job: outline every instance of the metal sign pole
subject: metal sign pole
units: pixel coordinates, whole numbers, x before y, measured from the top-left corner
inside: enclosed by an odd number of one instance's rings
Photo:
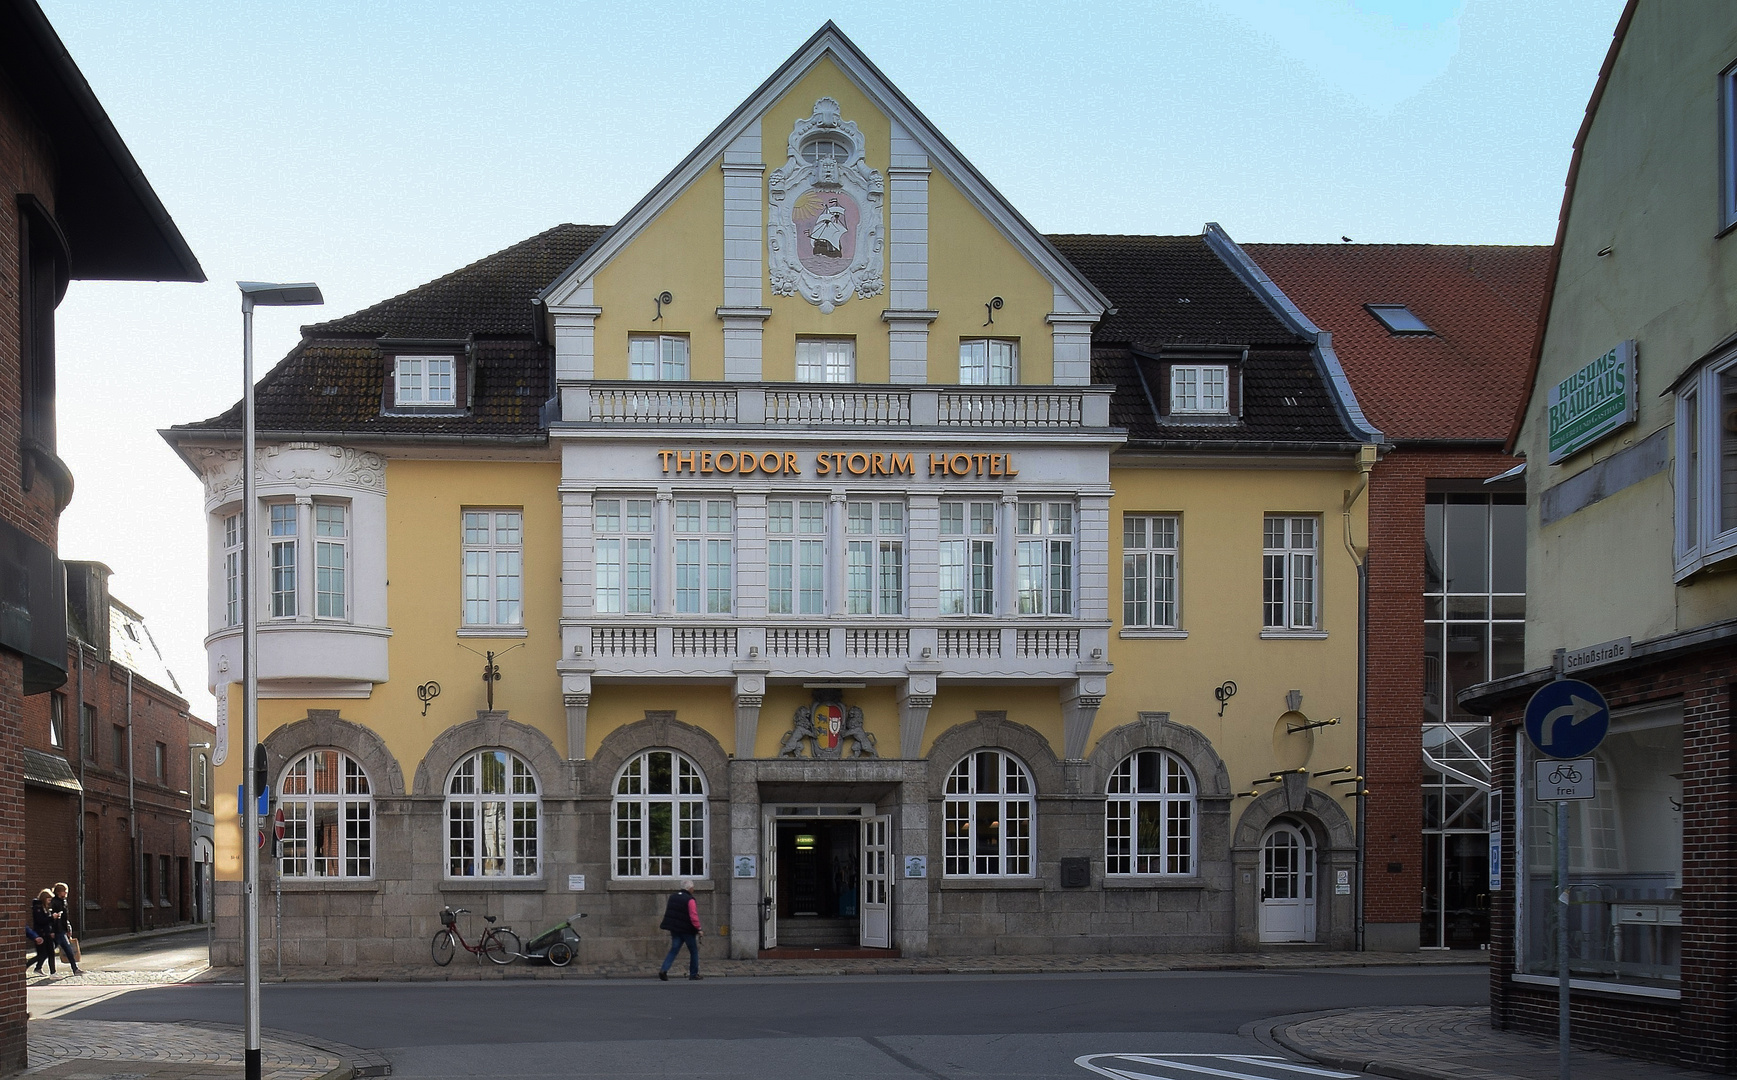
[[[1559,987],[1558,997],[1559,1015],[1559,1047],[1558,1062],[1559,1080],[1571,1080],[1570,1049],[1570,976],[1569,953],[1569,840],[1567,828],[1568,802],[1559,799],[1555,805],[1556,856],[1558,885],[1558,900],[1557,951]]]

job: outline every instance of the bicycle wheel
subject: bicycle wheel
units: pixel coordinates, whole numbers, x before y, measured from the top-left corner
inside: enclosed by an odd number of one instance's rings
[[[449,964],[455,954],[455,945],[452,931],[443,929],[434,935],[431,946],[433,958],[437,965],[442,966]]]
[[[564,942],[558,942],[550,946],[547,955],[548,962],[553,966],[560,967],[567,966],[573,958],[572,948]]]
[[[482,947],[483,955],[495,964],[504,965],[512,963],[520,954],[521,942],[515,933],[507,929],[500,929],[491,932],[485,939]]]

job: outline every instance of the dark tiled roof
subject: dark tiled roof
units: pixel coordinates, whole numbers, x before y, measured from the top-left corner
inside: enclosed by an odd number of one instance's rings
[[[1112,301],[1117,313],[1106,317],[1094,331],[1094,342],[1155,345],[1186,343],[1257,345],[1288,345],[1300,342],[1260,299],[1245,286],[1199,236],[1151,236],[1062,234],[1049,236],[1049,240]]]
[[[1222,425],[1163,424],[1151,397],[1159,393],[1157,360],[1152,356],[1118,344],[1093,347],[1093,382],[1117,386],[1111,405],[1111,423],[1127,429],[1130,448],[1138,449],[1141,444],[1201,444],[1249,442],[1273,444],[1349,444],[1355,441],[1345,430],[1307,349],[1251,349],[1242,374],[1242,416],[1238,423]]]
[[[1504,439],[1516,408],[1529,389],[1529,363],[1546,286],[1550,248],[1536,246],[1247,244],[1242,247],[1315,325],[1333,334],[1333,346],[1368,419],[1390,439]],[[1384,303],[1404,304],[1434,331],[1428,335],[1391,335],[1363,306]]]

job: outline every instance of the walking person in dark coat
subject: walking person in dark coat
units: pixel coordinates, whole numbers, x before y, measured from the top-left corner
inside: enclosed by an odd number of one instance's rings
[[[55,883],[49,905],[52,922],[52,942],[61,950],[75,975],[82,974],[72,947],[71,936],[71,925],[67,902],[69,888],[66,883]]]
[[[55,974],[55,944],[53,936],[53,919],[49,904],[52,894],[44,888],[32,902],[31,913],[31,930],[36,950],[34,958],[34,973],[42,975],[44,961],[48,963],[50,976]]]
[[[696,899],[693,894],[694,882],[690,879],[683,879],[679,890],[669,896],[660,928],[670,932],[672,937],[671,947],[659,971],[659,979],[667,981],[669,971],[684,944],[689,952],[689,980],[698,980],[703,977],[699,974],[698,941],[703,932]]]

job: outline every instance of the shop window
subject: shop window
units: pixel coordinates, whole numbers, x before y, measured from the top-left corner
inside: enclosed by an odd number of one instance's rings
[[[296,758],[278,780],[278,803],[284,814],[284,837],[280,848],[279,869],[284,878],[368,878],[372,876],[373,802],[368,776],[359,763],[339,750],[314,750]]]
[[[1191,771],[1181,758],[1167,751],[1141,750],[1123,759],[1112,773],[1107,787],[1106,818],[1106,875],[1191,875],[1195,874],[1196,818],[1196,788]]]
[[[947,877],[1030,876],[1034,865],[1034,786],[1023,762],[1001,750],[979,750],[960,760],[947,776],[944,798],[944,872]]]
[[[615,875],[619,878],[706,878],[706,789],[703,774],[694,762],[674,750],[648,750],[632,757],[618,773],[613,808],[615,827]]]
[[[516,755],[504,750],[485,750],[466,756],[455,768],[449,780],[445,809],[448,864],[448,878],[478,877],[536,878],[540,876],[540,804],[538,780],[529,766]]]

